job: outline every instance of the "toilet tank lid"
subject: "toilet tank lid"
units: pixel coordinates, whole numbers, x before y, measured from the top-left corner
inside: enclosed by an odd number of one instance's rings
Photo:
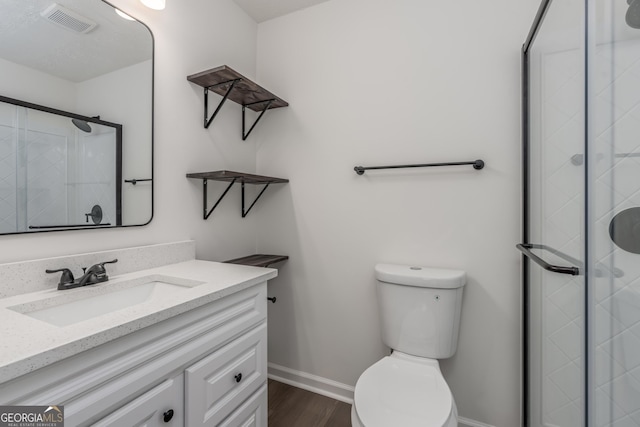
[[[452,289],[464,286],[466,282],[466,272],[460,270],[444,269],[438,268],[380,263],[375,266],[376,277],[379,281],[396,284],[411,286],[444,289]]]

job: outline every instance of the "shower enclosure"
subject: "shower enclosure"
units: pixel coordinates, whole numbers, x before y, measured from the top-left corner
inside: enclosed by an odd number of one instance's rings
[[[121,225],[121,183],[122,125],[103,121],[0,96],[0,233],[5,234],[38,231],[48,231],[78,227]]]
[[[541,5],[523,49],[523,243],[517,246],[523,253],[524,350],[523,425],[534,427],[615,426],[640,427],[640,29],[640,0],[544,0]]]

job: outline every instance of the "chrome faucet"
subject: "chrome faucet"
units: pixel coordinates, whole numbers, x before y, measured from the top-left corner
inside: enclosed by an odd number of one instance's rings
[[[100,263],[91,266],[91,267],[83,269],[83,276],[75,281],[73,274],[70,269],[66,268],[51,270],[47,269],[45,273],[51,273],[62,272],[59,284],[57,290],[63,290],[75,288],[94,284],[108,281],[108,277],[106,273],[105,264],[115,263],[119,260],[116,259]]]

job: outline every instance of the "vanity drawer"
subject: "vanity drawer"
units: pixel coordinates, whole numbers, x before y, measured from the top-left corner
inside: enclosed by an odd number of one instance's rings
[[[267,427],[268,413],[268,393],[267,384],[265,384],[252,396],[217,427],[233,427],[237,426],[250,427]]]
[[[165,381],[121,408],[91,426],[93,427],[108,427],[139,426],[158,427],[162,426],[171,427],[184,427],[183,400],[183,374]]]
[[[266,361],[267,341],[267,327],[264,323],[250,331],[191,366],[185,370],[185,405],[186,423],[189,427],[202,426],[216,426],[267,381],[267,365]]]

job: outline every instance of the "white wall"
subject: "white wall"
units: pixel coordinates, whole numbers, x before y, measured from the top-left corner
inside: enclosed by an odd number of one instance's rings
[[[289,254],[290,260],[282,264],[279,277],[270,283],[270,291],[279,301],[269,309],[269,362],[353,386],[361,373],[387,352],[380,340],[373,268],[378,261],[463,269],[468,272],[457,355],[440,363],[463,417],[501,427],[512,427],[520,424],[520,257],[514,245],[520,240],[520,49],[539,3],[535,0],[483,2],[339,0],[326,3],[258,25],[258,81],[291,103],[289,108],[269,112],[258,134],[257,169],[264,174],[289,178],[292,182],[275,190],[256,210],[260,217],[258,252]],[[353,166],[473,160],[482,157],[488,165],[480,172],[468,167],[458,168],[368,172],[363,177],[354,174]]]
[[[155,36],[155,203],[154,218],[150,225],[142,227],[93,231],[69,231],[28,235],[0,236],[0,262],[14,261],[197,238],[197,257],[204,259],[225,259],[253,253],[255,248],[255,215],[242,219],[239,213],[240,208],[239,187],[231,192],[207,222],[202,219],[202,182],[185,178],[187,172],[227,169],[255,172],[255,148],[251,142],[242,142],[240,135],[240,107],[229,102],[209,130],[202,129],[203,88],[195,87],[186,80],[187,75],[226,63],[247,76],[255,75],[257,25],[231,0],[208,1],[194,0],[187,2],[169,1],[165,10],[161,12],[151,10],[132,0],[113,0],[114,4],[148,24]],[[223,188],[214,183],[211,190],[211,199]],[[17,93],[6,93],[1,86],[2,93],[18,98],[26,98]],[[51,105],[65,110],[63,105]]]
[[[0,95],[24,101],[38,104],[66,111],[72,111],[75,106],[76,98],[76,87],[74,83],[10,61],[0,58],[0,75],[3,77],[0,80]]]

